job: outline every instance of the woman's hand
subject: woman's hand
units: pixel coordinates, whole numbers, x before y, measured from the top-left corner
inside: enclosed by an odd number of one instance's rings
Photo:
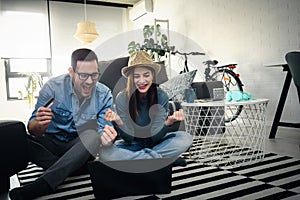
[[[101,141],[103,146],[108,146],[112,145],[117,135],[117,133],[115,129],[111,126],[105,125],[104,130],[103,128],[103,133],[100,137]]]
[[[183,109],[179,109],[178,111],[173,112],[173,114],[169,116],[168,117],[165,123],[167,127],[168,126],[171,126],[174,122],[179,121],[185,120],[184,119],[184,114]]]
[[[104,119],[109,122],[117,122],[115,123],[119,126],[122,126],[123,125],[123,121],[121,119],[118,114],[110,109],[109,108],[105,114]]]

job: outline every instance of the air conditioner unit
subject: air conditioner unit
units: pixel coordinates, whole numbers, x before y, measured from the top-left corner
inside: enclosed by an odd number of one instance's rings
[[[134,21],[145,15],[149,12],[153,12],[153,4],[152,0],[140,0],[140,1],[135,4],[134,4],[132,8],[129,8],[129,16],[130,20]]]

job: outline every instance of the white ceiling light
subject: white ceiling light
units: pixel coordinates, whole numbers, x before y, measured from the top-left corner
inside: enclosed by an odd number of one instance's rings
[[[86,6],[86,0],[84,0],[84,12],[85,16],[84,16],[85,21],[83,22],[79,22],[77,25],[77,30],[75,34],[74,33],[74,37],[84,43],[90,43],[97,39],[99,36],[98,32],[97,34],[95,23],[87,21]]]

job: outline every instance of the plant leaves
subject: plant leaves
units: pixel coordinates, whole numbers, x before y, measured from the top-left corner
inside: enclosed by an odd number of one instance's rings
[[[161,38],[161,44],[164,48],[165,50],[168,46],[168,40],[166,35],[164,33]]]
[[[139,50],[140,50],[140,44],[138,43],[136,43],[133,41],[129,43],[128,46],[128,53],[131,54]]]
[[[157,24],[156,27],[156,33],[157,37],[160,37],[161,35],[161,28],[160,24]]]
[[[143,32],[144,40],[142,45],[133,41],[131,41],[128,45],[128,53],[131,54],[139,50],[143,50],[149,53],[154,59],[154,53],[156,53],[160,56],[165,56],[165,53],[170,51],[172,48],[174,49],[175,47],[169,47],[168,44],[168,39],[166,34],[162,34],[161,31],[161,27],[160,23],[155,25],[145,25],[143,29]],[[154,32],[154,31],[156,27],[156,35],[153,36]],[[157,40],[157,42],[155,42],[155,41],[155,36]]]
[[[154,26],[146,25],[145,25],[143,29],[143,34],[145,39],[149,38],[153,35],[154,31]]]

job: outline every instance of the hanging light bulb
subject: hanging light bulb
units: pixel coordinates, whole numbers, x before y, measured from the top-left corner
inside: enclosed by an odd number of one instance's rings
[[[74,33],[74,37],[84,43],[90,43],[97,39],[99,36],[98,32],[97,34],[95,23],[91,22],[89,22],[85,19],[87,19],[86,8],[86,0],[84,0],[84,7],[85,21],[83,22],[79,22],[77,25],[77,30],[75,34]]]

